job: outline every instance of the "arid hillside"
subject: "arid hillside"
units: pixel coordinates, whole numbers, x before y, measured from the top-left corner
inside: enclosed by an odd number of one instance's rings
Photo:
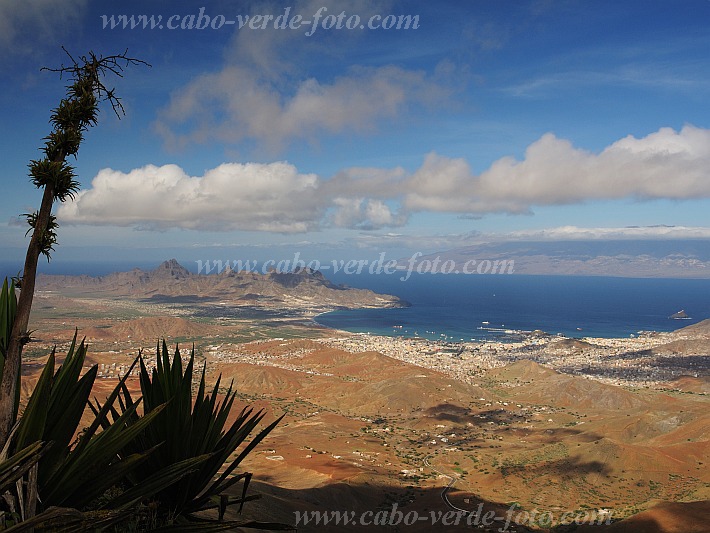
[[[264,496],[246,505],[243,516],[300,525],[298,531],[460,531],[458,526],[444,526],[436,517],[451,511],[473,520],[478,509],[498,517],[492,524],[478,523],[480,531],[498,531],[510,517],[507,531],[548,530],[550,525],[533,517],[548,516],[559,522],[566,516],[607,521],[609,530],[649,532],[704,531],[699,523],[710,499],[710,421],[707,356],[701,348],[707,337],[707,324],[642,338],[574,340],[535,336],[518,344],[488,343],[454,347],[431,341],[380,338],[336,332],[314,326],[287,295],[304,287],[316,287],[325,294],[348,292],[322,284],[311,272],[292,288],[274,280],[255,278],[252,283],[279,289],[280,304],[270,309],[232,304],[221,307],[215,296],[186,294],[205,281],[165,267],[142,284],[140,274],[130,275],[130,284],[119,275],[88,287],[55,280],[38,293],[32,326],[35,341],[26,348],[23,395],[30,392],[49,350],[56,343],[60,357],[77,326],[90,343],[88,364],[99,364],[96,395],[106,394],[141,349],[150,366],[158,339],[197,350],[198,365],[206,365],[209,381],[234,382],[241,404],[267,409],[267,420],[285,414],[283,421],[242,465],[255,475],[251,490]],[[408,528],[303,523],[304,512],[390,512],[395,504],[404,513],[417,513],[421,520]],[[160,276],[184,276],[186,289],[174,289],[176,296],[153,298],[135,287],[158,289]],[[234,285],[240,278],[227,275],[217,283],[236,287],[233,294],[256,289]],[[323,304],[319,295],[312,300],[313,309]],[[555,531],[573,531],[562,522]],[[137,388],[136,378],[129,378],[129,387]],[[115,297],[122,290],[134,296]],[[250,302],[268,300],[249,296]]]
[[[370,290],[350,288],[333,284],[320,273],[307,268],[294,273],[282,273],[274,271],[264,274],[256,272],[238,272],[227,269],[220,273],[209,275],[193,274],[173,259],[163,263],[152,271],[134,270],[95,277],[42,275],[38,279],[37,286],[39,291],[54,291],[77,295],[98,293],[106,296],[151,299],[156,303],[213,303],[228,302],[232,305],[237,304],[270,307],[284,305],[306,309],[323,309],[361,307],[400,307],[408,304],[393,296],[377,294]]]

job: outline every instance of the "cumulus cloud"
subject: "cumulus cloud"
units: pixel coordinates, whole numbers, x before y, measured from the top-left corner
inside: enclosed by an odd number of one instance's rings
[[[316,29],[311,37],[305,36],[313,29],[308,23],[297,29],[277,28],[271,23],[262,28],[252,30],[247,26],[237,32],[225,50],[223,67],[216,71],[200,75],[174,92],[169,101],[159,112],[154,127],[169,149],[178,150],[191,143],[221,142],[229,145],[249,141],[274,153],[295,141],[315,142],[322,135],[363,133],[375,130],[382,122],[398,118],[412,107],[444,102],[452,92],[451,67],[445,63],[431,73],[388,65],[374,67],[348,62],[351,41],[360,38],[367,30]],[[288,8],[265,2],[253,3],[247,16],[283,16],[288,12],[289,19],[299,16],[306,22],[344,13],[348,16],[358,16],[364,23],[374,15],[384,16],[391,12],[393,2],[372,0],[295,0]],[[325,79],[320,77],[323,63],[331,65],[338,77]]]
[[[406,214],[402,212],[395,212],[386,204],[380,200],[374,199],[337,197],[333,199],[333,203],[336,208],[331,220],[335,226],[366,230],[371,230],[404,225],[408,218]]]
[[[126,173],[110,169],[101,170],[92,181],[91,188],[79,192],[74,200],[60,206],[58,216],[63,222],[74,224],[129,226],[144,230],[163,230],[171,228],[217,231],[244,230],[284,233],[300,233],[318,229],[323,224],[362,229],[376,229],[406,223],[406,215],[395,212],[379,199],[334,197],[323,192],[324,180],[313,174],[303,174],[286,161],[266,164],[250,163],[246,164],[224,163],[198,177],[188,175],[178,165],[146,166]]]
[[[293,165],[281,162],[268,164],[246,164],[226,163],[208,171],[201,177],[190,177],[177,165],[156,166],[150,165],[125,173],[109,169],[101,170],[93,180],[90,189],[80,191],[74,201],[63,204],[58,211],[58,218],[69,223],[126,226],[134,226],[144,229],[165,229],[175,227],[200,230],[228,230],[239,229],[288,233],[309,231],[324,213],[316,194],[318,179],[314,174],[300,174]]]
[[[293,233],[309,231],[330,225],[365,230],[398,227],[406,224],[410,215],[416,212],[454,213],[472,219],[492,212],[527,213],[535,207],[627,198],[643,200],[664,199],[684,200],[710,197],[710,130],[687,126],[678,132],[666,127],[643,138],[625,137],[597,154],[574,147],[569,141],[547,134],[529,146],[522,161],[506,156],[478,175],[473,174],[467,161],[428,154],[419,170],[409,173],[402,169],[354,168],[344,169],[329,178],[301,173],[289,163],[251,164],[225,163],[199,177],[190,177],[176,165],[148,166],[125,173],[105,169],[95,177],[90,189],[81,191],[76,200],[61,207],[58,215],[67,222],[132,226],[153,229],[176,227],[195,229],[252,230]],[[654,232],[678,233],[659,226]]]
[[[351,167],[340,171],[323,183],[323,192],[329,196],[338,197],[363,197],[385,199],[392,199],[402,195],[407,184],[408,175],[404,168],[385,169],[370,167]]]
[[[396,117],[405,107],[414,103],[425,103],[441,98],[445,91],[423,72],[406,70],[392,66],[377,68],[352,67],[347,73],[331,82],[323,83],[314,78],[301,80],[294,84],[291,96],[283,96],[272,82],[254,76],[253,72],[243,67],[231,66],[219,72],[200,76],[178,91],[159,115],[155,128],[171,148],[180,148],[191,142],[203,143],[217,141],[229,144],[247,140],[258,141],[276,150],[293,140],[314,141],[320,133],[366,132],[374,129],[380,120]]]
[[[593,200],[628,198],[641,199],[686,199],[710,197],[710,130],[687,125],[679,132],[667,127],[640,139],[629,136],[614,143],[598,154],[574,147],[571,142],[548,133],[529,146],[522,161],[509,157],[501,158],[479,175],[473,174],[466,160],[446,158],[433,154],[428,155],[423,166],[409,178],[404,205],[409,209],[475,214],[495,212],[524,213],[537,205],[554,205],[571,204]]]

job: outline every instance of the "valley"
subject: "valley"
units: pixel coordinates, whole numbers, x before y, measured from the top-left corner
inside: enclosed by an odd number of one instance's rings
[[[293,524],[307,512],[385,513],[394,510],[418,513],[420,520],[410,526],[387,525],[391,531],[458,531],[467,518],[491,512],[498,518],[490,524],[471,522],[483,531],[522,531],[572,528],[572,520],[610,522],[609,531],[635,531],[634,519],[662,523],[671,514],[680,531],[705,531],[694,517],[710,510],[710,453],[709,366],[710,325],[708,321],[671,333],[651,333],[631,339],[566,339],[535,332],[519,342],[453,343],[351,334],[318,327],[310,318],[327,305],[315,298],[304,308],[304,294],[271,292],[272,298],[231,299],[227,292],[218,299],[207,289],[191,296],[186,290],[168,292],[155,285],[133,286],[130,295],[114,296],[120,289],[83,283],[80,289],[66,281],[42,284],[36,297],[31,326],[34,340],[25,350],[23,391],[26,397],[52,345],[65,352],[76,327],[90,345],[88,364],[99,364],[98,393],[124,374],[140,349],[150,367],[158,339],[181,346],[184,356],[194,344],[199,366],[205,365],[211,383],[221,374],[223,384],[234,383],[242,403],[268,410],[267,421],[286,413],[282,422],[242,465],[255,475],[250,491],[264,495],[246,505],[242,517]],[[366,530],[366,525],[325,525],[300,523],[298,531]],[[431,521],[445,512],[460,512],[461,524],[445,526]],[[362,292],[357,298],[388,302],[387,297]],[[129,387],[137,388],[137,378],[129,378]],[[364,305],[350,299],[347,305]]]

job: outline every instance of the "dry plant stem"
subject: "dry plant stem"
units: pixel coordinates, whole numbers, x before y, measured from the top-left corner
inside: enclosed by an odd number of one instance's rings
[[[22,349],[28,338],[27,330],[33,300],[38,261],[41,250],[42,233],[46,230],[49,222],[54,198],[54,189],[49,183],[45,188],[36,226],[31,237],[26,256],[16,318],[14,322],[8,348],[2,380],[0,384],[0,446],[4,446],[14,421],[14,406],[17,384],[17,377],[20,371]]]
[[[55,199],[62,201],[68,196],[72,197],[75,183],[70,184],[67,190],[58,190],[52,180],[46,180],[41,184],[44,188],[41,204],[36,220],[32,224],[33,230],[26,256],[16,317],[12,327],[0,389],[0,449],[7,442],[16,414],[16,398],[23,346],[29,341],[28,326],[34,293],[39,255],[46,252],[46,236],[52,222],[51,212]],[[142,64],[150,66],[146,62],[127,56],[127,50],[121,54],[102,57],[91,53],[76,59],[64,49],[71,62],[69,66],[62,65],[59,69],[42,69],[71,76],[76,82],[87,81],[93,96],[90,104],[92,108],[88,114],[74,115],[70,120],[70,124],[55,122],[55,132],[62,131],[78,132],[80,136],[85,130],[96,124],[96,114],[98,102],[108,101],[119,119],[124,112],[123,106],[113,90],[106,87],[101,78],[110,73],[121,78],[124,67],[133,64]],[[68,154],[63,148],[52,152],[51,163],[63,163]],[[75,102],[84,97],[76,94],[68,95],[68,99],[62,100],[60,107],[71,100]],[[75,156],[82,138],[69,152]]]

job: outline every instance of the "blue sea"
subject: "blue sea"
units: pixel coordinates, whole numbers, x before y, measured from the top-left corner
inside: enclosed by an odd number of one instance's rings
[[[323,325],[353,332],[367,332],[379,335],[418,337],[451,341],[497,339],[516,336],[510,330],[524,331],[541,330],[553,334],[560,333],[570,337],[628,337],[642,331],[670,331],[710,318],[710,280],[664,279],[646,279],[598,277],[496,275],[413,274],[407,281],[401,281],[399,275],[378,275],[362,274],[333,277],[335,282],[395,295],[411,303],[411,307],[399,309],[342,310],[320,315],[316,321]],[[691,320],[673,320],[668,317],[683,308]]]
[[[407,281],[401,281],[402,273],[346,275],[342,272],[338,274],[327,273],[327,277],[336,283],[395,295],[411,303],[411,307],[399,309],[373,309],[337,311],[318,316],[317,321],[325,326],[355,332],[368,332],[379,335],[402,336],[454,341],[496,339],[511,337],[506,331],[530,331],[538,329],[553,334],[560,333],[570,337],[627,337],[640,331],[671,331],[710,317],[710,280],[556,276],[423,274],[413,273]],[[39,271],[55,274],[79,274],[100,275],[140,267],[148,270],[156,267],[157,263],[134,264],[53,262],[50,266],[43,262]],[[17,275],[21,264],[0,260],[0,275]],[[691,320],[671,320],[668,316],[682,309],[690,316]]]

